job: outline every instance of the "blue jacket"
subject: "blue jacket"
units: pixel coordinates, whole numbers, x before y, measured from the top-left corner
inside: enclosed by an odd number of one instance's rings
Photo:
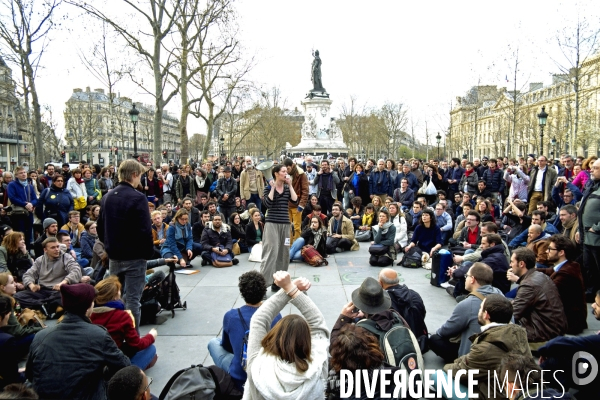
[[[168,227],[166,239],[161,248],[161,256],[164,257],[167,253],[171,253],[175,255],[180,259],[182,258],[181,250],[192,250],[193,236],[192,230],[190,225],[186,224],[182,227],[176,220]]]
[[[485,181],[487,189],[493,192],[503,192],[505,187],[504,175],[504,171],[499,168],[492,170],[489,168],[485,170],[485,171],[481,179]]]
[[[58,226],[61,227],[68,222],[68,213],[74,209],[74,202],[70,192],[67,190],[59,190],[54,186],[44,189],[40,195],[36,209],[36,215],[42,220],[51,217],[57,220]]]
[[[370,190],[370,195],[380,195],[385,194],[391,196],[392,185],[390,183],[389,173],[385,170],[381,171],[374,169],[369,176]]]
[[[527,245],[528,229],[524,229],[522,232],[517,235],[514,239],[509,242],[508,246],[511,248],[523,247]],[[551,235],[558,234],[560,233],[557,228],[553,224],[546,222],[545,224],[544,233]]]
[[[7,190],[8,196],[12,204],[23,207],[28,203],[30,203],[35,207],[38,202],[33,186],[29,183],[25,188],[18,180],[14,180],[8,184]]]
[[[466,170],[460,167],[459,167],[455,170],[454,168],[449,168],[449,173],[448,171],[447,179],[454,180],[456,180],[456,183],[449,183],[449,190],[455,192],[459,191],[459,187],[458,186],[460,181],[462,177]]]
[[[480,261],[491,267],[494,273],[492,285],[493,286],[501,290],[503,294],[507,293],[510,289],[511,283],[506,277],[506,273],[510,266],[506,256],[504,253],[504,244],[498,244],[482,251],[481,254],[482,260]]]
[[[453,225],[452,219],[448,213],[444,211],[442,215],[440,216],[435,215],[437,225],[440,229],[442,231],[452,231]]]
[[[567,181],[566,188],[572,192],[573,198],[569,204],[574,205],[583,197],[583,195],[579,188],[570,182]],[[560,195],[560,188],[555,185],[552,189],[552,199],[556,205],[559,209],[563,206],[567,204]]]
[[[87,232],[83,232],[80,239],[81,247],[81,257],[90,261],[93,257],[93,247],[97,238],[92,236]]]
[[[395,181],[395,188],[400,188],[401,180],[405,177],[408,181],[408,187],[415,193],[417,193],[420,188],[417,177],[411,172],[410,172],[406,175],[403,173],[399,173],[396,178]]]

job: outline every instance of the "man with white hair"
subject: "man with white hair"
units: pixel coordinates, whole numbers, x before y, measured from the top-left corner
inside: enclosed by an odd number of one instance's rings
[[[264,188],[264,181],[262,172],[256,169],[252,159],[250,156],[246,156],[244,162],[246,168],[241,172],[240,179],[240,196],[245,199],[247,204],[252,203],[256,204],[257,208],[261,210]]]
[[[173,175],[169,172],[169,168],[168,164],[164,163],[161,166],[162,173],[163,189],[163,203],[172,202],[173,184]]]

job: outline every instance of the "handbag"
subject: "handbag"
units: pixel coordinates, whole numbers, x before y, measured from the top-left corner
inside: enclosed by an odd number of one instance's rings
[[[100,201],[102,198],[102,193],[100,189],[96,187],[97,183],[97,180],[94,179],[94,191],[96,194],[95,198],[96,198],[97,201]]]
[[[425,191],[424,194],[429,195],[435,195],[437,194],[437,190],[431,179],[427,186]]]
[[[47,327],[46,326],[43,321],[47,318],[38,310],[33,310],[29,308],[24,308],[18,318],[18,321],[21,326],[37,326],[43,328]]]
[[[253,246],[248,260],[252,262],[261,262],[262,260],[262,252],[263,248],[262,243],[257,243],[257,244]]]
[[[234,255],[239,255],[241,254],[241,250],[239,245],[237,241],[236,243],[233,243],[232,247],[232,251]]]
[[[428,184],[427,182],[423,182],[423,183],[421,187],[418,191],[417,193],[420,194],[426,194],[426,189],[427,191]]]
[[[369,252],[371,255],[382,256],[387,254],[389,250],[388,246],[385,246],[381,244],[374,244],[369,247]]]
[[[328,261],[322,257],[322,255],[311,245],[304,245],[301,250],[302,259],[310,265],[315,267],[324,265],[328,265]]]
[[[26,209],[23,207],[13,204],[11,206],[12,211],[7,215],[12,216],[21,216],[28,217],[30,214],[30,212]]]
[[[218,254],[213,252],[211,255],[212,259],[213,266],[220,268],[223,267],[228,267],[233,265],[232,258],[233,260],[232,254],[228,253],[224,255]],[[224,249],[224,247],[223,246],[219,246],[220,250]]]
[[[79,210],[83,209],[87,206],[87,202],[85,197],[83,196],[78,197],[74,198],[74,208],[75,210]]]

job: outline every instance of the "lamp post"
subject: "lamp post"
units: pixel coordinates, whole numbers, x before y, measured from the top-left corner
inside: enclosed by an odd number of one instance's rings
[[[553,137],[551,140],[551,144],[552,148],[551,155],[553,159],[553,161],[556,153],[556,151],[555,153],[557,142],[556,137]]]
[[[441,136],[439,132],[438,132],[437,136],[434,138],[436,138],[437,146],[437,151],[438,155],[437,157],[439,161],[440,157],[440,148]]]
[[[133,133],[134,147],[134,151],[133,158],[136,159],[138,158],[137,149],[137,126],[138,120],[139,110],[136,109],[135,103],[132,103],[132,108],[129,112],[130,117],[133,124]]]
[[[543,151],[543,143],[544,127],[546,124],[546,120],[547,122],[548,115],[545,111],[545,106],[543,106],[541,112],[537,115],[538,117],[540,129],[540,143],[538,155],[542,155]]]
[[[224,163],[224,155],[225,157],[224,150],[224,144],[225,140],[223,136],[220,136],[219,143],[220,141],[220,157],[221,159],[220,164],[223,165]]]

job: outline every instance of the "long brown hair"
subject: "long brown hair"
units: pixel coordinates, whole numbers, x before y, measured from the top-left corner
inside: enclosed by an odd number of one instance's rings
[[[95,303],[100,305],[105,304],[116,299],[119,291],[121,290],[121,284],[117,276],[113,275],[99,282],[95,287],[97,291],[97,294],[95,299]]]
[[[0,273],[0,286],[5,286],[8,284],[9,278],[13,275],[9,272],[3,272],[5,273]],[[0,291],[0,296],[10,297],[12,306],[14,308],[16,301],[13,297],[5,293],[1,290]],[[16,284],[16,281],[13,276],[13,280],[14,280]]]
[[[378,367],[382,364],[384,357],[380,349],[378,340],[364,329],[352,324],[347,324],[341,329],[339,334],[331,346],[330,351],[331,355],[330,364],[337,373],[342,369],[356,370],[361,369],[373,369]]]
[[[24,238],[24,234],[20,232],[13,231],[4,237],[2,242],[2,246],[6,249],[8,254],[11,255],[17,254],[20,250],[19,249],[19,242]]]
[[[307,371],[308,367],[308,362],[312,361],[311,356],[311,338],[310,329],[308,323],[299,315],[292,314],[284,317],[272,328],[262,340],[261,344],[266,353],[277,356],[290,363],[294,363],[298,371],[303,372]]]

